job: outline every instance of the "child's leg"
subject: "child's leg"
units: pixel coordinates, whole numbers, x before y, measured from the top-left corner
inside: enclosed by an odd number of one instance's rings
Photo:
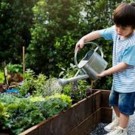
[[[123,128],[127,128],[129,120],[129,116],[122,113],[120,113],[119,122],[119,126]]]
[[[115,113],[118,118],[120,117],[120,112],[117,106],[113,106],[113,109]]]
[[[110,132],[115,129],[115,127],[119,126],[119,118],[120,114],[119,110],[117,106],[113,106],[113,109],[116,116],[115,117],[112,122],[108,124],[108,125],[104,127],[105,131]]]
[[[114,106],[113,108],[116,115],[119,119],[119,126],[123,128],[126,128],[128,125],[129,120],[129,116],[124,114],[120,112],[117,106]]]
[[[119,119],[120,113],[118,107],[117,108],[118,102],[118,93],[112,90],[109,97],[109,103],[113,108],[114,112],[116,115],[115,119],[113,119],[113,121],[106,126],[104,127],[105,131],[109,132],[113,130],[115,130],[113,129],[119,125]]]
[[[118,107],[117,106],[113,106],[113,109],[116,115],[119,119],[119,126],[123,128],[127,128],[129,120],[129,115],[124,114],[120,112]]]
[[[126,128],[127,128],[129,120],[129,116],[133,114],[134,113],[134,109],[135,97],[135,92],[131,93],[120,93],[119,96],[119,104],[118,104],[120,112],[119,119],[119,127]]]
[[[113,105],[114,112],[115,112],[117,117],[118,117],[117,121],[112,122],[112,124],[109,124],[109,125],[105,127],[105,129],[107,131],[106,129],[114,129],[115,130],[111,130],[111,132],[106,135],[127,135],[127,129],[129,120],[129,116],[133,114],[134,112],[135,95],[135,92],[131,93],[118,93],[118,99],[117,96],[117,92],[114,92],[114,90],[111,94],[109,102],[112,106]]]
[[[116,116],[115,120],[110,124],[107,126],[112,128],[109,129],[113,129],[107,134],[105,135],[127,135],[127,128],[129,120],[129,116],[119,112],[119,109],[115,106],[116,107],[112,107],[114,108],[114,112],[116,112]],[[118,115],[120,117],[117,118]]]

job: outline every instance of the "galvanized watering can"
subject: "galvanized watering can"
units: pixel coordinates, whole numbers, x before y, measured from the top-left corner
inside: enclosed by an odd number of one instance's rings
[[[107,66],[108,63],[104,60],[103,56],[103,52],[101,47],[95,43],[93,42],[89,42],[85,44],[91,44],[96,46],[97,47],[93,50],[88,51],[84,57],[79,63],[78,65],[77,58],[78,51],[75,51],[74,56],[74,60],[76,67],[77,65],[78,70],[74,77],[66,79],[59,79],[58,81],[61,86],[62,84],[62,86],[67,84],[68,83],[77,81],[81,79],[85,79],[90,78],[91,80],[95,80],[98,79],[97,76],[97,74],[102,73],[100,72],[104,71]],[[97,52],[98,49],[100,52],[100,56]]]

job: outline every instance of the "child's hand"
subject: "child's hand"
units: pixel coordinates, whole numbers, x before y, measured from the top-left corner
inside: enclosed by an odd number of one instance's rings
[[[82,48],[84,47],[84,40],[82,39],[80,39],[76,44],[75,50],[78,51]]]
[[[95,75],[99,78],[106,76],[106,71],[105,71],[101,72],[102,73]]]

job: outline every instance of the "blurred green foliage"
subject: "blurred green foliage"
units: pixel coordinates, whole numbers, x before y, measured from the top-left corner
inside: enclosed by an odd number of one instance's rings
[[[3,62],[10,63],[8,62],[18,63],[21,61],[22,57],[22,46],[26,46],[26,48],[29,44],[29,41],[31,37],[29,30],[29,29],[32,24],[32,22],[33,14],[31,9],[34,5],[34,3],[38,0],[28,0],[30,1],[22,0],[1,0],[0,3],[0,30],[1,34],[0,39],[0,60],[1,64]]]
[[[0,83],[4,83],[4,71],[0,70]]]

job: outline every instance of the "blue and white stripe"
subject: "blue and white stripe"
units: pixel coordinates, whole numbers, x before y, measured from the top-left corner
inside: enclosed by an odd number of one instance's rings
[[[113,66],[114,66],[122,62],[126,62],[124,63],[128,64],[128,68],[123,71],[116,73],[113,76],[113,81],[112,88],[116,91],[123,93],[126,93],[135,92],[135,32],[129,37],[124,39],[120,39],[120,38],[115,29],[115,26],[113,26],[111,27],[106,29],[100,30],[98,31],[102,37],[103,37],[107,40],[113,40]]]

